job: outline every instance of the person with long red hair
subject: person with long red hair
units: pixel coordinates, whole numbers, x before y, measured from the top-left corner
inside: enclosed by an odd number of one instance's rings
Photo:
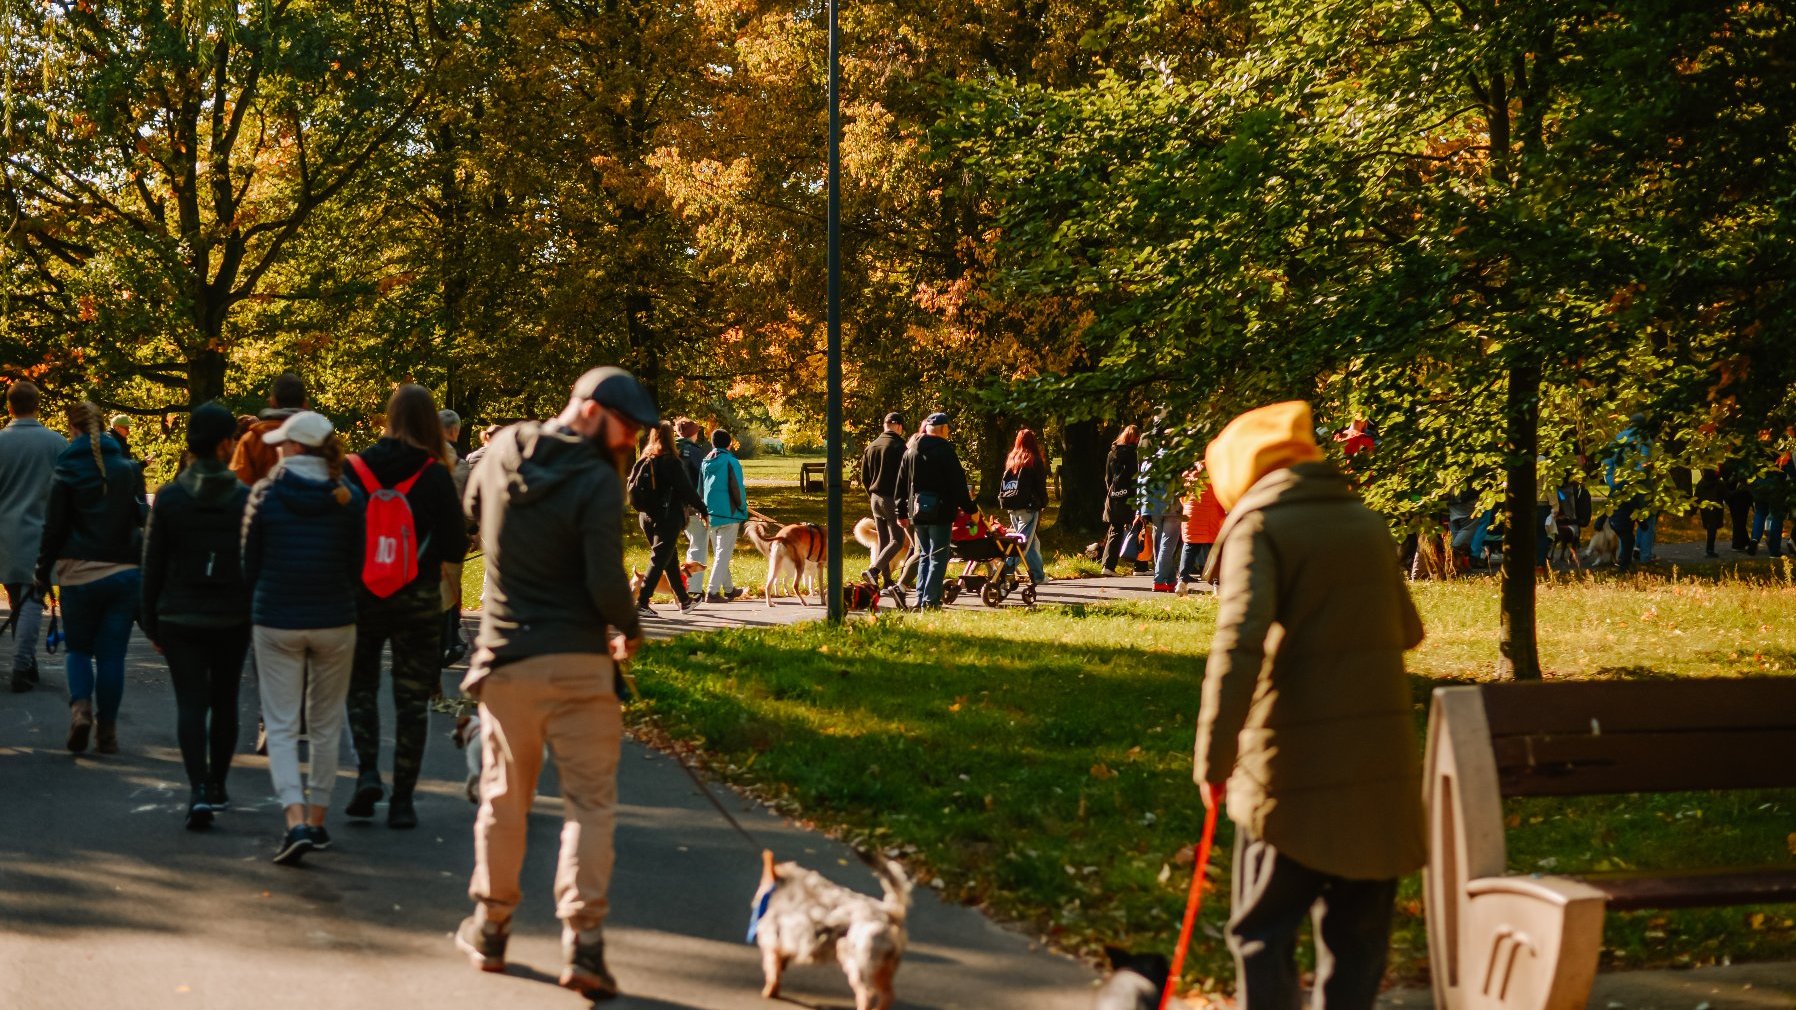
[[[1018,432],[1013,450],[1008,455],[998,497],[999,505],[1010,512],[1012,531],[1027,537],[1024,557],[1032,580],[1038,584],[1047,581],[1040,550],[1038,533],[1041,515],[1048,505],[1047,466],[1036,432],[1024,427]],[[1005,575],[1014,572],[1018,560],[1014,556],[1005,562]]]

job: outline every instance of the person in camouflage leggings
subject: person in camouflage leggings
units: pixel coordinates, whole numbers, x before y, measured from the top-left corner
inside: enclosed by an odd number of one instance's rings
[[[351,817],[370,817],[382,791],[379,760],[381,749],[379,697],[384,648],[390,640],[393,654],[391,681],[395,716],[392,791],[389,801],[389,824],[395,827],[415,826],[411,798],[418,779],[428,734],[429,702],[440,686],[440,592],[435,583],[411,587],[372,606],[365,599],[358,622],[354,663],[348,697],[348,719],[359,763],[356,793],[347,811]]]

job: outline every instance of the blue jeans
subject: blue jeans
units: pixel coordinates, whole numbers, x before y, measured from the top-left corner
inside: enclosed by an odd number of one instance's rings
[[[1039,544],[1038,531],[1041,513],[1037,511],[1012,511],[1010,515],[1012,532],[1026,536],[1026,543],[1023,560],[1026,562],[1031,579],[1038,583],[1045,581],[1045,574]],[[1014,556],[1005,560],[1004,571],[1007,575],[1013,573],[1018,566],[1017,560]]]
[[[1471,557],[1475,559],[1483,557],[1486,538],[1495,517],[1495,509],[1482,513],[1474,522],[1468,548]]]
[[[1756,546],[1769,533],[1769,549],[1773,557],[1781,556],[1782,533],[1785,517],[1781,512],[1770,509],[1764,503],[1754,502],[1751,531],[1752,543]]]
[[[140,573],[134,568],[91,583],[62,587],[61,598],[65,632],[67,637],[66,670],[71,702],[94,699],[99,721],[115,722],[122,701],[126,652],[139,601]]]
[[[1212,547],[1210,543],[1185,543],[1182,549],[1180,569],[1180,581],[1188,583],[1196,583],[1200,581]]]
[[[1159,585],[1173,585],[1177,582],[1182,543],[1182,519],[1176,515],[1155,519],[1154,566],[1154,584]]]
[[[1655,548],[1657,517],[1655,513],[1639,520],[1636,535],[1636,545],[1642,562],[1649,562],[1655,559]]]
[[[913,531],[920,560],[918,574],[918,606],[940,606],[942,599],[942,592],[945,574],[950,562],[950,525],[914,525]]]

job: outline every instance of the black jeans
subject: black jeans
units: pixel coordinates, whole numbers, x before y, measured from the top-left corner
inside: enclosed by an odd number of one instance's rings
[[[1107,570],[1114,569],[1118,562],[1122,545],[1133,523],[1133,516],[1107,522],[1107,529],[1102,554],[1102,569]],[[1129,559],[1132,571],[1134,559]]]
[[[177,705],[177,735],[190,786],[224,785],[237,744],[239,732],[239,689],[252,631],[249,625],[223,628],[202,628],[163,622],[160,628],[161,644],[169,667]]]
[[[1316,943],[1317,1010],[1373,1010],[1388,957],[1390,927],[1399,882],[1350,880],[1310,869],[1278,853],[1270,844],[1252,838],[1237,826],[1228,942],[1237,966],[1237,999],[1240,1010],[1296,1010],[1300,1005],[1299,977],[1295,958],[1297,934],[1305,916],[1311,916]]]
[[[640,526],[651,547],[651,565],[644,577],[644,583],[638,599],[639,606],[647,606],[655,591],[661,576],[665,574],[682,608],[687,604],[689,598],[679,564],[677,538],[685,529],[683,517],[676,511],[658,519],[645,514],[639,514]]]
[[[1750,518],[1752,499],[1750,492],[1742,489],[1731,492],[1727,495],[1726,503],[1729,514],[1732,537],[1732,548],[1738,551],[1745,551],[1751,542],[1750,529]]]
[[[878,495],[870,495],[870,511],[876,523],[878,545],[872,556],[869,569],[889,581],[891,565],[904,546],[906,534],[897,522],[894,501]]]

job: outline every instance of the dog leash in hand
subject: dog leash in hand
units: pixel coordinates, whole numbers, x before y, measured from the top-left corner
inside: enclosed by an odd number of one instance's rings
[[[1178,985],[1202,900],[1204,875],[1211,855],[1217,819],[1217,804],[1207,804],[1203,830],[1195,864],[1187,905],[1176,950],[1159,1004],[1159,1010],[1166,1010]]]
[[[685,762],[677,752],[669,750],[669,755],[680,769],[688,776],[703,796],[725,820],[733,830],[757,852],[766,851],[767,847],[761,844],[724,805],[694,769]],[[617,663],[618,674],[624,682],[632,698],[640,698],[641,694],[628,662]]]

